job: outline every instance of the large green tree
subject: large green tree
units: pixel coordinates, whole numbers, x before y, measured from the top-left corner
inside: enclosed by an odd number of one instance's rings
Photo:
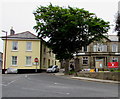
[[[38,7],[34,13],[35,18],[36,22],[36,26],[34,26],[34,28],[38,34],[38,35],[40,38],[44,38],[48,37],[49,39],[47,43],[47,44],[53,51],[56,55],[57,58],[61,60],[65,60],[68,62],[68,60],[72,58],[74,53],[77,53],[82,47],[83,46],[88,45],[92,42],[94,41],[101,40],[107,32],[109,28],[109,22],[106,22],[100,18],[97,17],[94,13],[90,13],[90,12],[83,9],[69,7],[67,8],[56,6],[54,6],[51,4],[47,6],[42,6]],[[67,71],[68,71],[68,67],[67,65],[65,69]],[[68,65],[68,63],[66,64]]]
[[[116,24],[115,31],[117,31],[117,35],[119,36],[119,43],[120,41],[120,12],[118,12],[116,20]]]

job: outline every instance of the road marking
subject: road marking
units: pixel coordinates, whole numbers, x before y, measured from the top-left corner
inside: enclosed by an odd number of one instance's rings
[[[71,93],[66,93],[68,95]]]
[[[53,83],[56,84],[60,84],[58,83]]]
[[[65,84],[59,83],[54,82],[56,83],[53,84],[58,85],[63,85]]]
[[[2,84],[0,84],[2,86],[6,86],[8,85]]]
[[[28,75],[25,75],[25,77],[28,77]]]
[[[20,79],[21,79],[21,77],[17,79],[9,82],[10,83],[4,84],[0,84],[0,85],[5,86],[7,86],[11,84]]]
[[[64,94],[68,95],[71,93],[66,93],[60,92],[56,92],[55,93],[59,94],[63,94],[66,95]]]

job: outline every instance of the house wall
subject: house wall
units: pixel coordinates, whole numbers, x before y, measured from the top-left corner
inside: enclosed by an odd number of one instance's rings
[[[104,40],[104,43],[102,43],[107,45],[107,51],[105,52],[94,52],[93,49],[94,44],[98,43],[96,42],[91,43],[88,47],[88,51],[86,52],[85,52],[81,50],[80,49],[79,55],[76,56],[80,59],[79,60],[80,68],[83,69],[92,68],[96,68],[96,63],[97,59],[99,62],[101,58],[103,61],[103,68],[107,68],[107,66],[108,62],[112,62],[112,58],[115,57],[113,58],[118,58],[119,66],[120,68],[120,42],[117,42],[113,41],[115,42]],[[112,44],[118,44],[118,52],[112,52]],[[83,57],[88,57],[88,64],[84,65],[83,62]]]
[[[40,49],[41,45],[41,44],[40,40],[17,40],[19,39],[15,40],[10,40],[10,38],[7,42],[7,46],[6,61],[6,69],[9,68],[25,69],[36,69],[36,65],[33,63],[35,63],[34,60],[36,57],[39,59],[39,63],[37,67],[37,69],[41,69],[45,69],[48,68],[49,65],[56,65],[60,66],[60,65],[59,61],[55,59],[55,54],[51,53],[53,52],[49,53],[50,49],[46,46],[44,42],[42,42],[42,58],[40,61],[41,47]],[[18,41],[18,51],[12,51],[12,42],[14,41]],[[18,58],[18,62],[17,66],[12,66],[12,56],[17,56]],[[26,66],[26,56],[31,56],[32,58],[32,62],[31,66]],[[32,42],[32,51],[26,51],[26,42],[29,42],[27,41]],[[46,49],[45,53],[44,51],[44,46]],[[50,64],[47,62],[50,61]],[[3,70],[5,68],[3,67],[2,67]],[[44,63],[44,59],[45,57],[45,61]],[[41,68],[40,68],[40,64],[41,64]],[[4,66],[4,64],[2,65]]]
[[[7,46],[6,61],[6,69],[10,67],[12,68],[23,69],[34,69],[37,67],[35,65],[31,64],[31,66],[26,66],[26,56],[31,56],[32,58],[32,63],[34,63],[34,58],[38,57],[36,58],[40,59],[40,42],[37,40],[8,40],[7,42]],[[18,41],[18,51],[12,51],[12,41]],[[12,62],[12,56],[17,56],[18,58],[18,62],[17,66],[12,66],[11,60]],[[32,42],[32,51],[26,51],[26,43],[27,41]],[[38,70],[40,68],[38,65]]]
[[[56,60],[55,55],[56,54],[52,53],[52,50],[46,46],[47,45],[43,43],[42,48],[42,64],[43,68],[47,68],[51,65],[56,65],[60,66],[60,64],[59,60]]]

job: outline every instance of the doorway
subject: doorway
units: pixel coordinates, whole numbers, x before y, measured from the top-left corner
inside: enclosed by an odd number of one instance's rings
[[[103,58],[96,58],[95,63],[95,68],[103,68],[104,60]]]

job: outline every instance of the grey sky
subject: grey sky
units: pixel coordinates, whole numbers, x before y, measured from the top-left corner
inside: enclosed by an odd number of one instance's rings
[[[33,31],[33,27],[35,24],[34,15],[32,14],[33,12],[37,7],[38,6],[42,5],[45,6],[50,4],[51,2],[53,5],[57,5],[67,7],[68,5],[73,7],[84,8],[84,9],[94,13],[100,18],[104,19],[105,21],[109,21],[111,25],[112,24],[115,25],[115,17],[118,10],[118,1],[120,0],[1,0],[0,3],[0,23],[0,30],[3,30],[8,31],[8,35],[10,29],[12,25],[16,33],[24,32],[25,31],[29,31],[35,34],[36,34],[34,30]],[[0,52],[3,52],[3,47],[2,43],[3,43],[1,39],[0,42]],[[109,34],[116,34],[112,32],[114,31],[114,26],[112,26],[109,32]],[[4,36],[5,34],[0,32],[0,36]]]

